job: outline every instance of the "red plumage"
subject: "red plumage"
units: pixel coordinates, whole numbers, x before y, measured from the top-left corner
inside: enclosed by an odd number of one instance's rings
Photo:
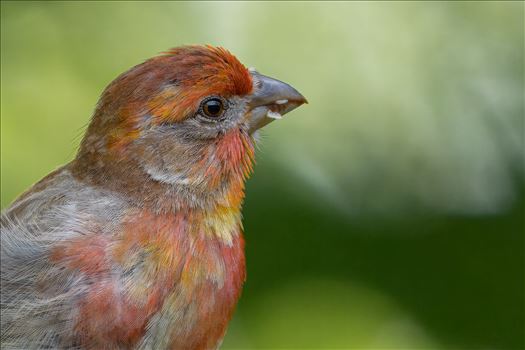
[[[283,114],[306,102],[297,91],[286,84],[250,71],[225,49],[208,46],[188,46],[170,50],[139,65],[121,75],[106,88],[101,97],[75,160],[48,176],[19,198],[2,215],[3,254],[2,265],[2,308],[2,342],[11,348],[154,349],[210,349],[219,346],[231,318],[245,278],[244,238],[242,234],[241,211],[245,182],[252,170],[254,158],[254,133],[280,110]]]

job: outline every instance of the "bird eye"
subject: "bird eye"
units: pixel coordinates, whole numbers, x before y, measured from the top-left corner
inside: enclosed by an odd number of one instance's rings
[[[223,113],[224,109],[224,105],[221,99],[217,98],[211,98],[204,101],[202,107],[203,112],[207,117],[212,118],[216,118],[220,117]]]

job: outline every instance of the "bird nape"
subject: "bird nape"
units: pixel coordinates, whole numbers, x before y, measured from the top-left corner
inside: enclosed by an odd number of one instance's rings
[[[1,215],[1,342],[4,349],[211,349],[219,346],[240,294],[245,277],[244,245],[241,218],[245,182],[253,167],[255,136],[258,129],[306,102],[305,98],[291,86],[247,68],[225,49],[211,46],[186,46],[172,49],[132,68],[115,79],[103,92],[75,159],[47,176],[16,199]]]

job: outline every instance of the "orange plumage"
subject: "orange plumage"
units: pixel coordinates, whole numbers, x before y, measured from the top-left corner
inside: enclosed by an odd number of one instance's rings
[[[12,204],[2,215],[3,254],[2,275],[6,282],[2,284],[2,342],[12,348],[155,349],[209,349],[219,346],[240,294],[245,275],[244,242],[242,234],[241,209],[244,196],[244,183],[253,168],[256,129],[307,101],[296,90],[284,83],[249,70],[225,49],[208,46],[187,46],[170,50],[131,69],[117,78],[103,92],[76,158],[41,181]]]

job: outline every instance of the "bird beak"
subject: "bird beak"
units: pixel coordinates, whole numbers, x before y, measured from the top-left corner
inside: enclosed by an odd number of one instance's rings
[[[254,92],[250,95],[248,104],[249,108],[247,116],[247,123],[249,127],[249,132],[252,133],[276,119],[281,119],[283,115],[289,112],[308,101],[296,89],[289,85],[276,79],[265,76],[252,69],[249,69],[253,79]]]

